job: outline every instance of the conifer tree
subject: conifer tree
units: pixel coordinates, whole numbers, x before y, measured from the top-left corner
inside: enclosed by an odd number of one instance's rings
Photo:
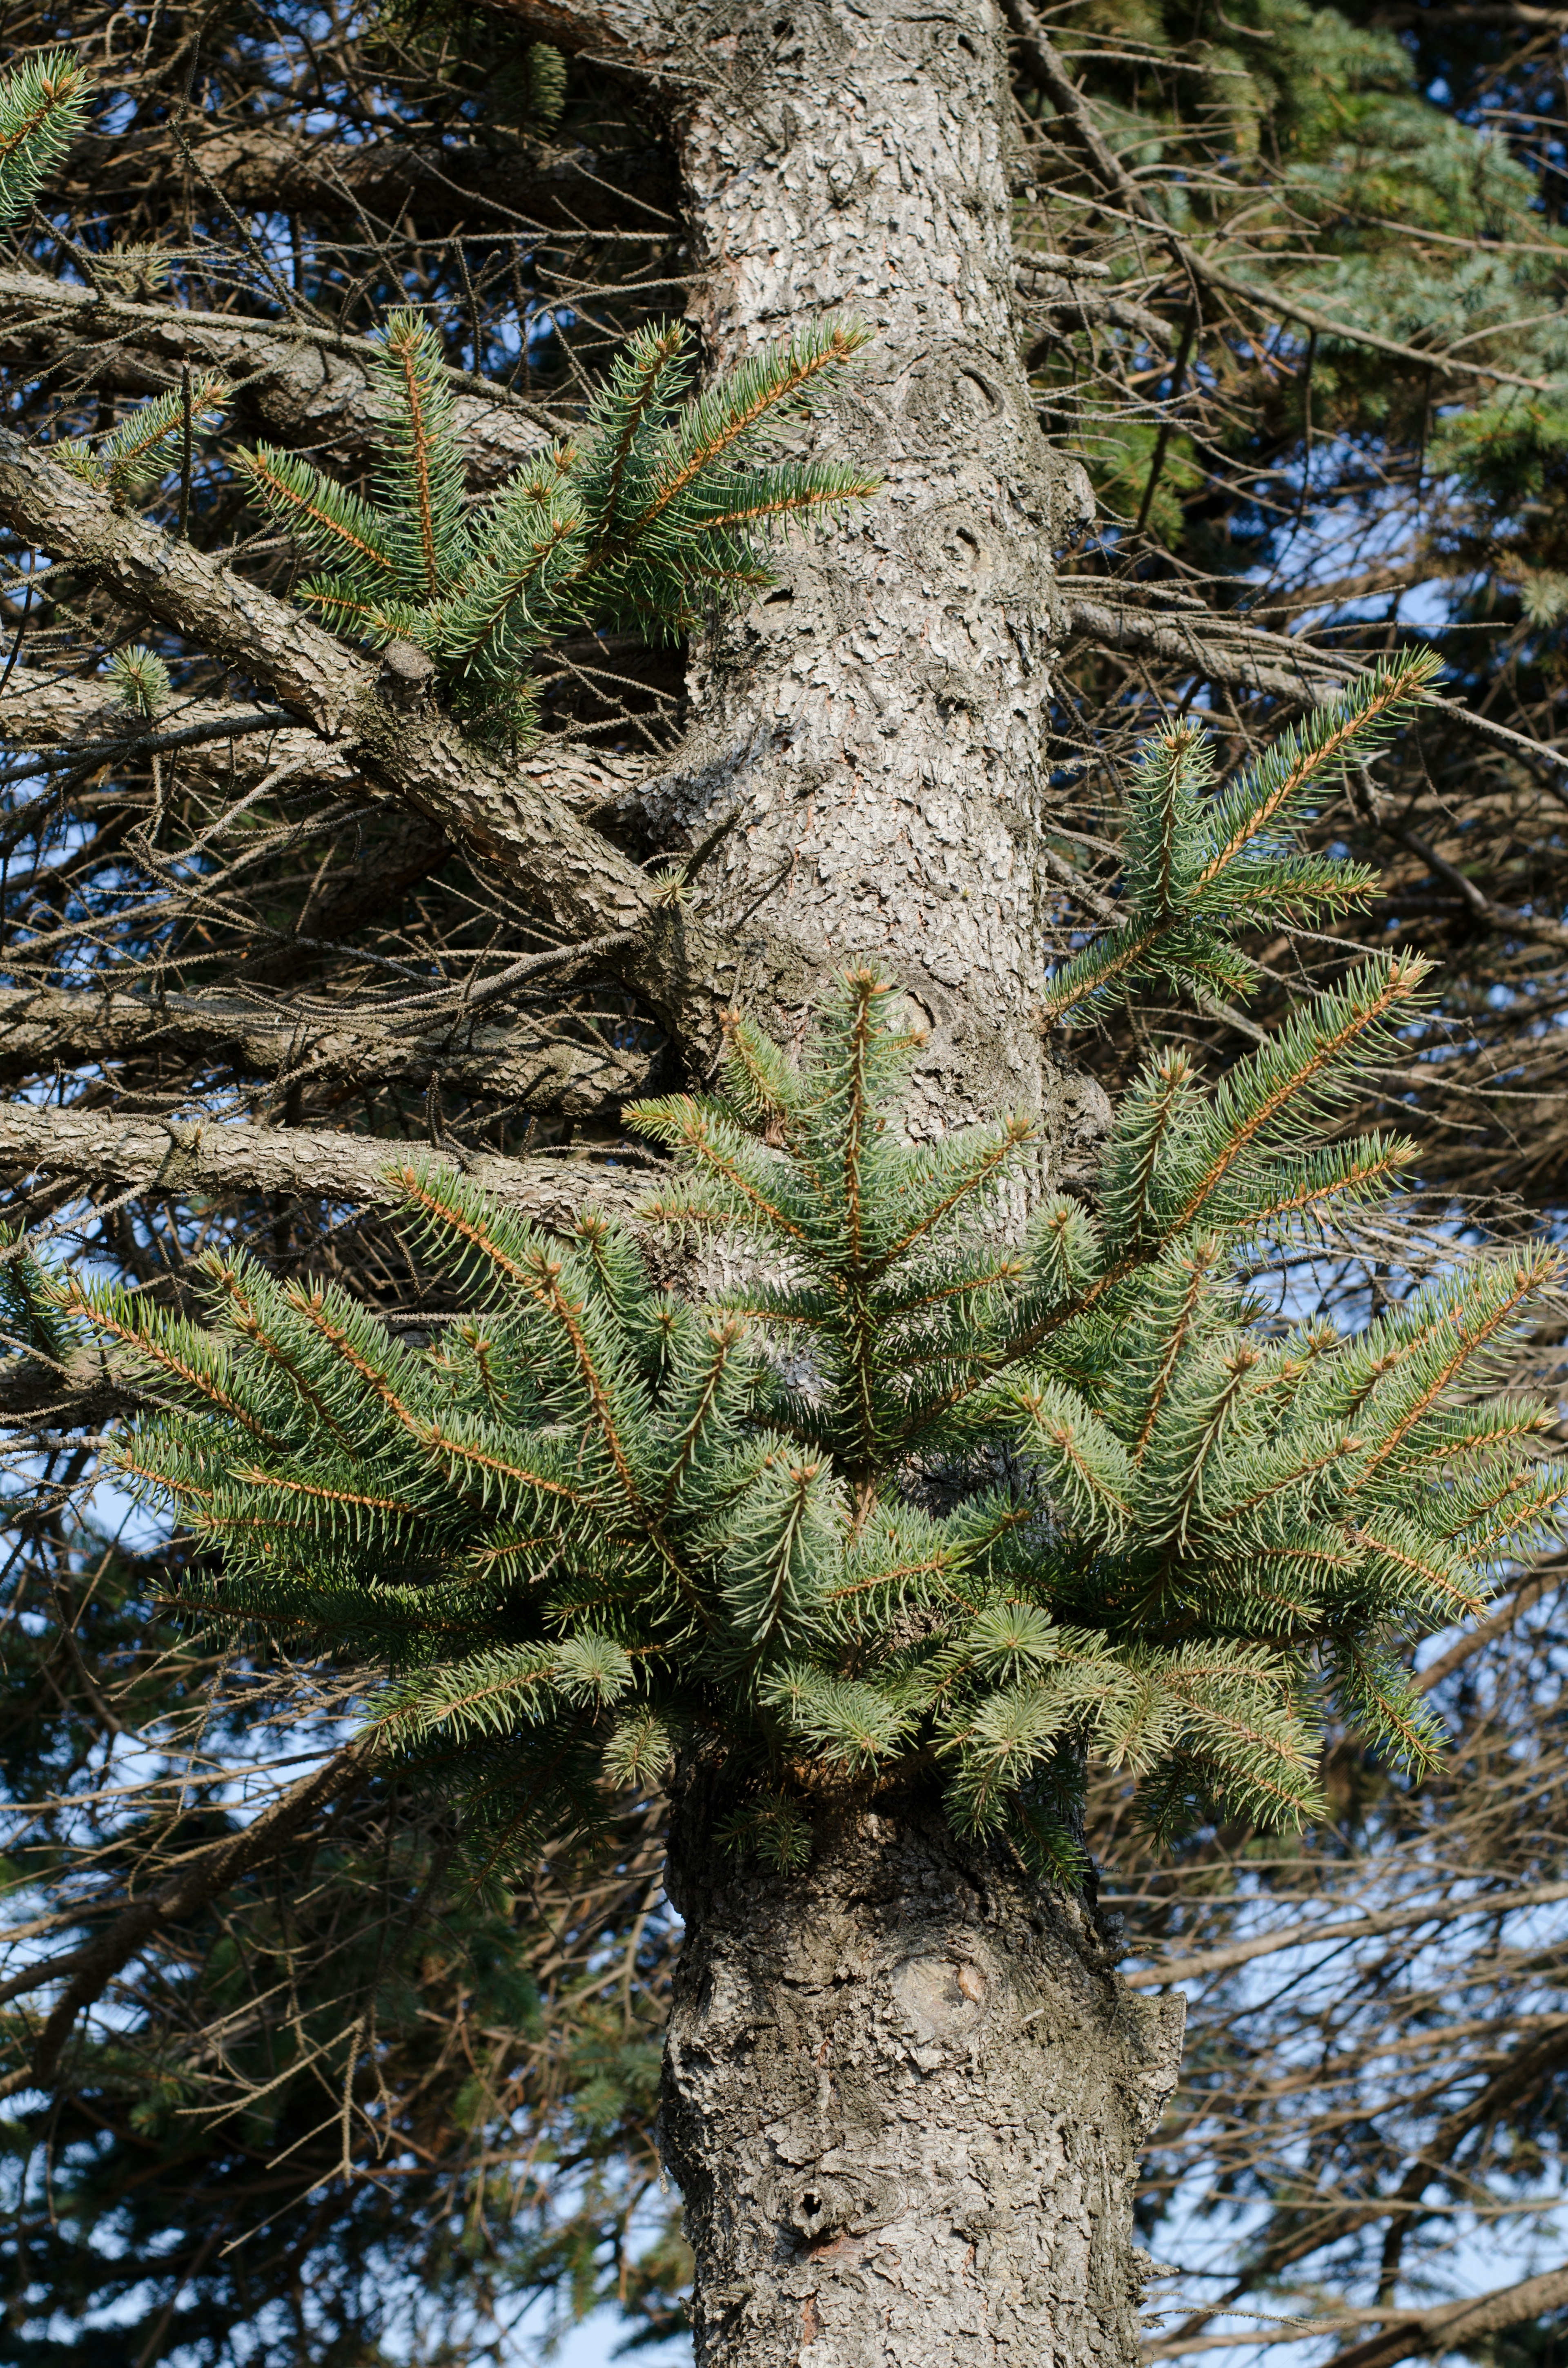
[[[1434,983],[1466,1022],[1444,1063],[1436,1015],[1400,1035],[1397,1084],[1428,1179],[1509,1155],[1513,1081],[1454,1129],[1432,1081],[1483,1069],[1489,1035],[1551,1079],[1556,805],[1517,744],[1486,728],[1550,729],[1556,677],[1554,400],[1511,384],[1557,370],[1558,193],[1530,148],[1558,102],[1540,50],[1506,63],[1511,28],[1428,10],[1403,33],[1294,0],[1035,12],[1009,0],[1015,123],[1001,28],[986,7],[939,27],[896,6],[646,12],[599,0],[333,17],[236,6],[59,15],[26,0],[6,35],[33,59],[75,40],[99,77],[91,112],[17,223],[0,313],[13,406],[0,491],[10,542],[6,722],[7,1159],[29,1220],[187,1315],[194,1248],[244,1241],[270,1272],[328,1278],[407,1325],[374,1212],[410,1138],[555,1225],[606,1148],[601,1187],[626,1209],[625,1100],[713,1075],[715,1003],[739,1002],[788,1043],[825,966],[893,967],[928,1038],[907,1054],[920,1141],[1021,1098],[1079,1201],[1096,1104],[1040,1046],[1040,986],[1056,933],[1112,896],[1123,752],[1153,714],[1213,682],[1221,767],[1400,635],[1390,600],[1437,551],[1461,566],[1449,694],[1487,712],[1426,711],[1369,786],[1354,769],[1305,823],[1317,842],[1403,865],[1396,897],[1346,913],[1371,946],[1460,944],[1466,966]],[[498,482],[585,432],[621,351],[680,310],[699,325],[710,377],[824,317],[872,323],[877,336],[813,431],[889,495],[730,602],[686,597],[692,665],[592,613],[543,666],[512,616],[547,735],[525,763],[508,762],[516,690],[441,642],[418,552],[405,592],[437,672],[387,670],[289,604],[299,551],[234,457],[267,446],[418,541],[403,470],[383,503],[387,307],[415,305],[446,359],[475,529]],[[922,2052],[999,2030],[990,1928],[1021,1941],[1029,1913],[1007,1850],[892,1816],[884,1857],[834,1822],[838,1780],[806,1788],[808,1910],[748,1941],[701,1892],[706,1763],[691,1762],[676,1856],[695,1883],[691,1967],[671,2064],[741,2066],[779,2105],[766,2198],[801,2278],[890,2268],[894,2144],[859,2144],[864,2055],[891,2012],[866,1933],[903,1900],[902,1953],[881,1962]],[[1113,1998],[1090,1937],[1014,2053],[1021,2087],[987,2055],[992,2134],[1014,2128],[1024,2091],[1068,2123],[1091,2192],[1130,2162],[1141,2014],[1076,2021],[1074,1962]],[[1104,1074],[1124,1083],[1148,1040],[1121,1026],[1108,966],[1142,998],[1184,982],[1203,1016],[1174,1024],[1206,1075],[1234,1060],[1238,960],[1210,908],[1168,927],[1155,826],[1112,915],[1142,918],[1062,991],[1118,1036]],[[51,1422],[96,1435],[119,1383],[28,1306],[14,1306],[6,1396],[42,1421],[51,1470],[90,1468],[91,1446],[49,1444]],[[1126,2253],[1055,2183],[1057,2354],[1085,2359],[1125,2317]],[[1039,2200],[970,2146],[983,2173],[954,2201],[989,2314],[1013,2306],[1007,2214]],[[1277,1018],[1292,906],[1257,902],[1251,1021]],[[821,1909],[822,1979],[744,1992]],[[1085,541],[1081,482],[1037,438],[1035,415],[1093,468],[1110,515]],[[1325,586],[1324,530],[1359,508],[1363,565]],[[968,1848],[979,1914],[920,1918]],[[903,2368],[946,2340],[940,2311],[891,2338]],[[766,1858],[711,1855],[766,1911]],[[919,1503],[946,1521],[966,1467],[941,1465]],[[841,1842],[865,1877],[853,1915],[831,1875]],[[1075,1850],[1071,1794],[1034,1804]],[[861,2020],[823,2054],[836,1998]],[[805,2287],[794,2332],[809,2351],[818,2297]],[[1049,2075],[1026,2041],[1064,2033]]]
[[[385,1750],[462,1805],[472,1853],[486,1873],[603,1816],[607,1785],[674,1783],[676,1896],[708,1884],[741,1927],[825,1887],[846,1828],[915,1828],[971,1882],[1008,1882],[1058,1920],[1085,1897],[1081,1788],[1092,1759],[1131,1772],[1155,1833],[1224,1814],[1278,1829],[1323,1814],[1315,1768],[1325,1715],[1417,1769],[1440,1747],[1401,1656],[1421,1631],[1480,1611],[1499,1563],[1528,1552],[1568,1490],[1568,1470],[1540,1452],[1551,1409],[1486,1385],[1560,1259],[1545,1247],[1499,1253],[1350,1333],[1293,1322],[1262,1286],[1285,1244],[1392,1190],[1411,1146],[1388,1134],[1332,1140],[1331,1119],[1421,1005],[1424,961],[1371,957],[1210,1090],[1178,1052],[1151,1060],[1123,1097],[1091,1201],[1050,1194],[1012,1243],[997,1226],[1000,1198],[1039,1142],[1028,1113],[918,1146],[901,1132],[899,1101],[915,1046],[889,980],[851,969],[799,1063],[733,1014],[721,1093],[646,1101],[635,1123],[676,1155],[676,1177],[644,1205],[645,1224],[738,1238],[756,1279],[702,1301],[655,1288],[634,1235],[589,1209],[568,1245],[551,1241],[438,1165],[403,1162],[391,1179],[418,1253],[448,1272],[469,1313],[415,1353],[340,1290],[281,1282],[241,1253],[208,1259],[204,1326],[75,1280],[55,1292],[61,1318],[133,1354],[167,1410],[138,1425],[117,1459],[127,1480],[215,1555],[210,1579],[181,1582],[187,1609],[233,1633],[251,1625],[381,1662],[387,1683],[368,1714]],[[1051,991],[1061,1014],[1121,991],[1140,965],[1183,985],[1246,991],[1224,932],[1258,913],[1318,914],[1367,894],[1368,875],[1299,850],[1301,815],[1340,764],[1365,758],[1421,698],[1433,669],[1420,657],[1386,668],[1216,795],[1199,734],[1177,723],[1150,749],[1140,782],[1125,925],[1065,965]],[[780,2220],[734,2136],[704,2119],[677,2013],[664,2122],[697,2246],[700,2358],[785,2358],[799,2294],[775,2257]],[[893,1995],[937,2066],[943,2020],[893,1956]],[[855,2327],[855,2297],[825,2273],[809,2286],[818,2325]],[[1027,1994],[1024,1959],[971,1976]],[[706,1872],[690,1859],[698,1794]]]

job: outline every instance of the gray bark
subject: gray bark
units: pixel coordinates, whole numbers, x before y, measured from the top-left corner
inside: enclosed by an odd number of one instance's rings
[[[714,359],[728,362],[814,317],[845,312],[876,332],[853,388],[837,404],[825,445],[885,480],[884,492],[843,528],[785,556],[778,588],[711,636],[692,676],[697,727],[674,767],[638,794],[669,843],[691,845],[736,817],[710,871],[708,916],[738,937],[762,911],[835,963],[864,958],[893,968],[931,1024],[920,1070],[921,1125],[930,1130],[1047,1097],[1049,1074],[1034,1014],[1043,973],[1044,879],[1038,860],[1053,542],[1084,511],[1083,476],[1045,450],[1017,350],[1009,199],[1010,114],[1001,19],[985,0],[931,9],[895,0],[821,0],[789,14],[743,8],[710,24],[733,60],[690,104],[678,131],[695,255],[706,273],[693,302]]]
[[[1241,620],[1216,619],[1212,612],[1195,602],[1189,616],[1175,604],[1158,610],[1133,607],[1123,600],[1093,598],[1074,591],[1065,599],[1064,611],[1074,636],[1102,648],[1115,648],[1187,668],[1194,675],[1249,690],[1264,690],[1292,703],[1313,704],[1334,697],[1361,670],[1355,665],[1309,648],[1294,648],[1289,637],[1256,631]]]
[[[661,2134],[699,2264],[695,2316],[698,2368],[969,2368],[970,2362],[1129,2364],[1138,2358],[1137,2311],[1147,2263],[1131,2244],[1131,2203],[1139,2154],[1177,2076],[1183,2002],[1140,2000],[1120,1985],[1092,1908],[1042,1892],[999,1855],[956,1841],[935,1807],[896,1799],[821,1809],[812,1863],[798,1876],[771,1876],[728,1856],[712,1831],[724,1798],[722,1781],[699,1765],[677,1787],[669,1888],[688,1922],[667,2041]]]
[[[286,773],[291,785],[369,799],[371,792],[353,759],[353,743],[324,738],[282,713],[210,700],[182,701],[157,719],[144,720],[113,700],[107,684],[18,666],[0,699],[0,738],[10,747],[67,754],[73,766],[96,760],[127,762],[155,753],[178,754],[182,780],[222,791],[228,799],[240,798],[267,776]],[[648,769],[648,760],[560,741],[548,744],[516,759],[514,771],[583,818],[603,813],[623,801]]]
[[[270,124],[235,126],[231,120],[212,126],[190,143],[195,166],[238,208],[266,211],[298,207],[363,222],[367,211],[389,223],[414,203],[423,222],[461,222],[479,197],[490,207],[505,206],[524,228],[620,229],[629,211],[623,190],[634,198],[637,220],[650,225],[673,200],[665,153],[635,147],[608,154],[572,142],[513,140],[503,144],[431,145],[396,136],[354,147]],[[61,177],[99,199],[139,186],[150,150],[162,160],[163,140],[157,127],[147,133],[85,137]]]

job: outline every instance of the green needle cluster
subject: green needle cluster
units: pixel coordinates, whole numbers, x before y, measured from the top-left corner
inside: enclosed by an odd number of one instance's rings
[[[256,498],[320,569],[301,588],[338,632],[373,643],[407,639],[437,659],[470,723],[527,736],[536,713],[528,671],[536,654],[571,633],[619,626],[656,639],[682,633],[705,607],[771,582],[763,547],[769,531],[833,514],[877,491],[878,482],[843,464],[770,458],[778,428],[822,401],[867,338],[855,324],[829,320],[757,356],[693,395],[687,332],[679,323],[649,327],[631,338],[589,412],[581,437],[545,447],[486,502],[469,503],[450,380],[435,331],[413,311],[392,313],[379,343],[378,395],[387,456],[369,499],[348,491],[302,458],[264,445],[240,458]]]
[[[65,156],[85,119],[89,77],[74,53],[59,49],[22,62],[0,78],[0,225],[8,224],[27,213],[43,183]]]
[[[1255,965],[1233,939],[1238,927],[1276,928],[1310,916],[1340,914],[1364,901],[1378,883],[1375,872],[1341,856],[1299,848],[1299,826],[1350,764],[1365,765],[1410,719],[1442,666],[1431,650],[1415,650],[1379,662],[1343,699],[1321,707],[1280,735],[1222,794],[1213,796],[1211,743],[1192,722],[1176,722],[1153,739],[1144,756],[1131,802],[1123,894],[1128,918],[1061,971],[1044,998],[1047,1017],[1074,1022],[1099,1014],[1136,985],[1160,980],[1204,1002],[1249,991]]]
[[[386,1685],[370,1710],[389,1747],[466,1799],[471,1830],[495,1860],[602,1814],[608,1784],[656,1782],[683,1748],[725,1754],[737,1789],[733,1839],[787,1864],[809,1849],[812,1803],[825,1788],[930,1782],[964,1831],[1005,1833],[1037,1869],[1067,1881],[1078,1863],[1076,1802],[1091,1755],[1128,1771],[1157,1831],[1221,1811],[1282,1827],[1317,1815],[1320,1737],[1332,1718],[1418,1768],[1437,1750],[1435,1724],[1405,1673],[1411,1640],[1474,1612],[1510,1558],[1528,1553],[1568,1490],[1568,1470],[1541,1452],[1549,1409],[1495,1391],[1497,1368],[1559,1259],[1528,1245],[1471,1262],[1357,1331],[1268,1315],[1252,1283],[1282,1247],[1391,1189],[1408,1147],[1384,1135],[1328,1143],[1324,1130],[1420,1009],[1424,962],[1369,958],[1211,1088],[1178,1052],[1152,1060],[1124,1096],[1090,1200],[1051,1196],[1009,1236],[1003,1216],[1040,1147],[1029,1114],[918,1146],[899,1130],[900,1099],[918,1039],[898,1024],[893,986],[868,971],[846,973],[799,1064],[733,1014],[721,1093],[645,1102],[633,1121],[674,1156],[645,1223],[733,1236],[756,1283],[701,1303],[655,1287],[632,1232],[590,1212],[568,1242],[540,1234],[449,1172],[413,1161],[393,1172],[410,1234],[470,1312],[418,1350],[333,1285],[278,1281],[244,1255],[210,1258],[205,1326],[74,1282],[57,1293],[61,1316],[133,1353],[166,1410],[139,1425],[120,1454],[125,1476],[214,1550],[195,1609],[224,1627],[254,1622],[381,1664]],[[1323,903],[1270,795],[1198,796],[1190,742],[1183,831],[1226,842],[1250,896],[1266,863]],[[1365,686],[1320,728],[1353,755],[1387,715],[1386,686]],[[1173,801],[1158,753],[1144,774],[1139,848],[1158,847]],[[1184,848],[1173,866],[1173,928],[1210,890]]]

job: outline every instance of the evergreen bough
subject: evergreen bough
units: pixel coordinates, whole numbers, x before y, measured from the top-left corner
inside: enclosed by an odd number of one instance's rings
[[[1300,825],[1349,757],[1364,765],[1409,717],[1442,667],[1435,652],[1420,650],[1379,662],[1349,699],[1323,705],[1283,733],[1223,795],[1212,796],[1213,752],[1209,737],[1190,722],[1176,723],[1150,743],[1134,785],[1124,862],[1125,921],[1062,971],[1043,998],[1046,1016],[1070,1023],[1097,1015],[1136,985],[1158,980],[1203,999],[1247,994],[1256,967],[1233,939],[1238,927],[1275,928],[1310,916],[1340,914],[1367,897],[1377,874],[1344,856],[1298,847]]]
[[[1179,1050],[1153,1058],[1127,1092],[1103,1155],[1095,1205],[1051,1196],[1011,1245],[998,1228],[1002,1190],[1037,1154],[1038,1121],[1025,1113],[929,1146],[900,1135],[898,1100],[914,1049],[889,981],[848,972],[800,1064],[732,1014],[722,1093],[646,1101],[633,1121],[676,1155],[675,1178],[647,1204],[647,1222],[736,1236],[760,1279],[701,1304],[655,1289],[630,1231],[590,1211],[567,1242],[540,1234],[443,1168],[414,1160],[392,1170],[411,1235],[465,1296],[470,1314],[416,1350],[334,1285],[279,1281],[244,1254],[209,1257],[207,1328],[75,1281],[58,1293],[64,1317],[131,1349],[166,1405],[122,1446],[125,1478],[215,1549],[194,1609],[222,1624],[259,1623],[385,1666],[375,1717],[389,1747],[464,1797],[481,1845],[498,1861],[602,1807],[605,1782],[655,1782],[682,1746],[722,1749],[738,1786],[732,1839],[787,1865],[807,1851],[814,1792],[928,1778],[964,1832],[1006,1833],[1038,1871],[1071,1880],[1085,1757],[1129,1770],[1156,1831],[1215,1811],[1288,1827],[1321,1812],[1314,1766],[1330,1716],[1417,1769],[1437,1749],[1437,1728],[1402,1666],[1414,1635],[1476,1612],[1504,1561],[1528,1550],[1568,1490],[1568,1471],[1538,1452],[1549,1410],[1488,1385],[1558,1256],[1526,1244],[1464,1266],[1355,1332],[1267,1315],[1249,1282],[1283,1246],[1392,1187],[1409,1146],[1381,1133],[1326,1143],[1321,1130],[1419,1011],[1425,961],[1404,953],[1365,960],[1210,1089]],[[1186,974],[1224,910],[1209,893],[1221,846],[1248,914],[1341,902],[1366,880],[1328,876],[1290,837],[1290,799],[1409,712],[1431,669],[1410,661],[1356,687],[1338,709],[1216,798],[1201,794],[1203,751],[1185,723],[1158,740],[1139,780],[1127,930],[1082,954],[1055,985],[1058,1000],[1111,991],[1129,945]]]
[[[406,639],[436,659],[471,723],[527,734],[537,713],[527,674],[536,654],[574,632],[621,627],[657,640],[685,632],[703,608],[772,582],[761,542],[769,530],[832,513],[877,491],[878,482],[843,464],[769,458],[770,441],[790,419],[812,409],[841,377],[868,334],[852,323],[831,319],[746,361],[694,395],[686,329],[679,323],[653,325],[632,336],[588,411],[582,436],[543,448],[482,506],[468,503],[450,381],[434,329],[411,310],[388,317],[374,372],[387,456],[369,500],[345,489],[306,460],[264,444],[240,458],[257,499],[320,569],[300,589],[338,632],[375,643]]]
[[[63,48],[24,61],[0,79],[0,226],[10,224],[28,211],[42,185],[65,155],[85,119],[88,77],[76,55]]]
[[[214,374],[203,373],[187,389],[172,388],[138,406],[108,435],[96,442],[84,438],[70,439],[52,449],[55,461],[86,484],[108,493],[115,503],[122,508],[131,496],[157,484],[181,461],[187,437],[194,429],[216,425],[231,394],[225,381]]]
[[[868,337],[854,322],[831,318],[748,359],[695,393],[687,330],[679,322],[650,325],[629,339],[576,437],[546,446],[485,502],[469,500],[450,373],[435,327],[413,309],[395,310],[374,343],[375,406],[386,457],[367,499],[306,461],[265,443],[235,456],[256,498],[317,569],[300,590],[338,632],[375,645],[406,639],[436,659],[460,714],[480,731],[527,738],[538,723],[529,668],[539,653],[574,632],[625,628],[656,640],[684,633],[703,609],[773,582],[764,552],[769,533],[831,515],[877,491],[881,482],[841,463],[777,458],[779,431],[821,405]],[[106,437],[57,445],[55,461],[122,507],[187,458],[194,429],[215,425],[231,396],[225,381],[210,373],[140,404]],[[85,120],[89,78],[77,58],[61,50],[0,76],[0,226],[23,213]],[[532,44],[526,56],[530,107],[553,122],[564,99],[564,60],[547,44]],[[145,276],[158,262],[152,251],[129,250],[105,260],[105,272]]]

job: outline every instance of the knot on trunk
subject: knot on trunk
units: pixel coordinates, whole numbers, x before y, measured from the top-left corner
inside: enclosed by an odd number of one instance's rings
[[[402,714],[413,716],[431,713],[437,702],[437,666],[427,653],[404,641],[392,641],[383,652],[377,685],[385,701]]]

